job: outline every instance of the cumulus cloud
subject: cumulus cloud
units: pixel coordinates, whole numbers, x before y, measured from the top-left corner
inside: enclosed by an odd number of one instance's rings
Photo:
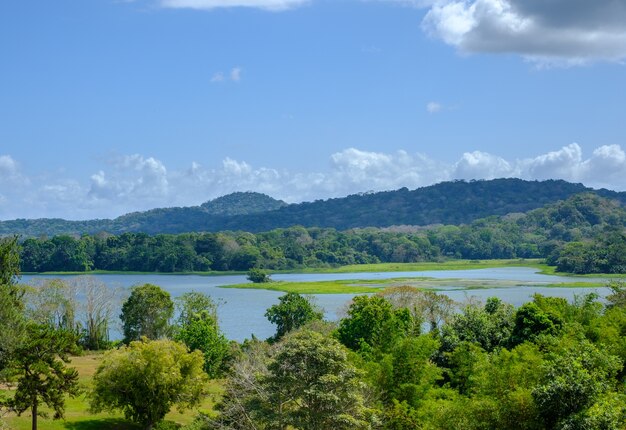
[[[184,169],[168,169],[162,161],[155,158],[138,154],[121,156],[108,161],[88,178],[69,178],[46,176],[25,177],[20,171],[17,161],[7,155],[0,157],[0,220],[21,217],[62,217],[70,219],[113,217],[129,212],[159,207],[196,205],[213,198],[236,191],[258,191],[290,202],[309,201],[322,198],[339,197],[360,192],[390,190],[402,187],[415,188],[453,179],[491,179],[503,177],[517,177],[525,179],[563,179],[596,187],[626,190],[626,153],[620,145],[608,145],[597,147],[587,156],[579,144],[573,143],[561,148],[531,157],[515,160],[482,151],[465,152],[453,163],[437,161],[424,154],[403,151],[387,152],[368,151],[352,147],[329,155],[328,168],[305,172],[269,167],[258,167],[246,161],[227,157],[215,165],[206,167],[195,160]],[[21,179],[8,183],[6,178],[17,178]]]
[[[158,201],[167,197],[170,190],[167,176],[167,170],[162,162],[152,157],[145,158],[138,154],[118,158],[112,163],[113,173],[110,179],[103,170],[91,175],[91,182],[88,194],[90,198],[97,200],[114,200],[128,202],[138,199],[150,201]]]
[[[626,58],[626,2],[622,0],[473,0],[436,0],[429,9],[422,23],[422,27],[428,34],[456,47],[463,53],[514,53],[541,64],[573,65],[599,60],[620,61]]]
[[[17,182],[20,178],[19,167],[17,162],[9,155],[0,155],[0,182]]]
[[[184,8],[202,10],[210,10],[218,8],[246,7],[262,9],[272,11],[281,11],[293,8],[308,3],[309,0],[160,0],[160,6],[167,8]]]
[[[491,154],[479,151],[464,153],[460,160],[455,163],[453,175],[455,179],[492,179],[513,176],[514,170],[511,164],[502,158]]]

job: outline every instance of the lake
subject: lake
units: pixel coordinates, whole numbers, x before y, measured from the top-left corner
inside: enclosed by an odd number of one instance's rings
[[[609,291],[605,288],[553,288],[534,285],[524,285],[524,282],[532,283],[543,282],[550,283],[571,282],[573,278],[543,275],[533,268],[513,267],[507,268],[443,271],[398,272],[299,274],[281,274],[271,275],[274,280],[297,282],[358,279],[365,280],[418,277],[430,277],[438,279],[450,279],[449,283],[439,287],[438,292],[447,295],[456,301],[463,301],[471,296],[484,300],[489,297],[497,297],[517,307],[530,300],[535,293],[572,300],[576,294],[582,295],[591,292],[596,292],[601,296],[606,296]],[[111,287],[128,288],[132,286],[147,283],[159,285],[175,297],[190,291],[202,292],[210,296],[219,303],[218,314],[221,328],[229,339],[241,341],[254,335],[259,338],[264,339],[274,334],[275,328],[264,316],[266,309],[278,302],[278,298],[285,293],[275,291],[251,289],[228,289],[219,287],[247,282],[245,275],[204,276],[198,275],[153,274],[98,274],[93,276]],[[354,294],[323,294],[314,296],[316,303],[324,309],[326,320],[337,320]],[[475,279],[497,281],[517,281],[521,286],[467,290],[459,289],[457,279]],[[27,284],[31,280],[51,277],[67,279],[78,275],[23,275],[21,282]],[[116,326],[112,333],[112,338],[120,338],[120,329]],[[585,281],[591,282],[604,280],[586,278]]]

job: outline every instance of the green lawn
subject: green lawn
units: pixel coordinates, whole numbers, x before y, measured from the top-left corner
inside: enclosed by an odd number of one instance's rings
[[[94,414],[89,412],[88,400],[84,394],[76,398],[68,398],[66,404],[65,420],[53,420],[40,417],[38,421],[38,427],[43,430],[61,430],[65,429],[76,430],[138,430],[142,428],[124,419],[122,414],[117,413],[113,414],[105,413]],[[192,422],[199,411],[210,412],[221,392],[221,386],[219,381],[211,381],[209,388],[210,394],[196,411],[187,411],[183,413],[173,410],[167,415],[165,419],[181,424],[186,424]],[[78,370],[80,383],[87,390],[102,356],[101,354],[90,354],[82,356],[73,357],[70,365]],[[29,430],[31,426],[31,415],[28,411],[18,417],[13,414],[3,417],[9,429],[16,430]],[[10,395],[10,391],[4,390],[3,394]]]

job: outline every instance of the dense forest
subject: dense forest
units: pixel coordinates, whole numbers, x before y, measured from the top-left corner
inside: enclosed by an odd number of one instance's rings
[[[237,193],[219,198],[195,207],[167,208],[127,214],[112,220],[67,221],[59,219],[16,220],[0,222],[0,236],[17,234],[23,237],[35,237],[68,234],[76,235],[106,233],[119,235],[128,232],[140,232],[154,235],[168,233],[236,231],[260,232],[295,226],[330,228],[341,230],[356,228],[397,226],[402,225],[425,226],[437,224],[454,225],[467,224],[481,218],[527,212],[570,197],[575,194],[588,192],[626,204],[626,194],[605,190],[592,190],[580,184],[574,184],[559,180],[537,181],[526,181],[518,179],[498,179],[486,181],[462,181],[446,182],[414,190],[402,189],[384,192],[358,194],[345,197],[289,205],[259,193]]]
[[[253,234],[248,232],[190,233],[174,235],[162,234],[151,236],[144,233],[125,233],[117,236],[105,234],[85,235],[77,238],[65,235],[48,238],[29,238],[23,241],[21,254],[22,270],[26,272],[103,270],[176,272],[195,271],[244,271],[254,267],[276,270],[335,266],[366,263],[438,261],[452,258],[467,259],[545,258],[560,271],[575,273],[626,273],[626,210],[617,202],[587,192],[529,212],[484,218],[465,225],[431,226],[427,228],[412,228],[408,227],[352,229],[343,231],[327,228],[294,227]]]
[[[596,294],[580,295],[574,301],[538,295],[518,308],[492,297],[483,303],[472,300],[457,304],[443,294],[411,287],[390,287],[373,296],[355,296],[340,321],[326,322],[313,300],[292,292],[282,296],[264,314],[277,327],[274,335],[266,340],[252,338],[242,343],[228,342],[220,331],[214,301],[201,293],[187,293],[174,301],[161,287],[149,284],[135,286],[124,299],[120,317],[124,338],[118,342],[109,342],[107,330],[115,321],[112,304],[116,292],[88,277],[74,281],[48,280],[32,286],[25,292],[16,282],[18,255],[15,240],[0,240],[0,377],[16,389],[0,391],[0,411],[14,413],[32,410],[33,428],[37,428],[37,405],[47,405],[59,418],[64,416],[67,396],[78,398],[71,403],[75,415],[80,404],[81,414],[109,411],[122,411],[126,419],[90,418],[90,428],[126,428],[132,421],[145,430],[268,430],[273,429],[316,430],[486,430],[620,430],[626,425],[626,285],[618,280],[608,283],[611,293],[601,302]],[[98,358],[97,370],[82,381],[87,396],[80,395],[78,371],[72,367],[70,355],[82,349],[111,349]],[[195,408],[207,394],[209,380],[220,387],[209,412],[186,412],[196,419],[183,426],[164,419],[175,405],[181,410]],[[68,416],[68,428],[73,428],[74,416]]]

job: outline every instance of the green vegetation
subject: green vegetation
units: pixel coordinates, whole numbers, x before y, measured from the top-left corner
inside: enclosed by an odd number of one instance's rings
[[[293,282],[277,281],[270,283],[260,284],[248,283],[242,284],[224,285],[219,288],[256,289],[262,289],[302,294],[351,294],[374,293],[395,287],[408,286],[436,291],[448,289],[452,284],[455,288],[470,290],[475,289],[516,287],[520,285],[519,281],[467,279],[446,279],[423,277],[415,277],[413,278],[396,278],[376,280],[361,280],[357,279],[351,280],[316,281],[304,282]],[[554,283],[538,282],[526,282],[522,285],[542,286],[554,288],[599,288],[604,286],[605,284],[594,281],[587,282],[573,278],[571,282]]]
[[[276,325],[276,333],[272,339],[278,341],[288,333],[313,321],[322,320],[323,316],[323,312],[313,304],[310,298],[302,296],[296,293],[287,293],[279,298],[279,303],[272,306],[266,311],[265,316],[272,324]]]
[[[145,340],[132,342],[128,346],[106,353],[93,378],[93,389],[90,400],[92,411],[97,412],[105,410],[121,410],[127,418],[142,425],[145,430],[150,430],[163,419],[173,406],[177,406],[180,411],[198,406],[205,393],[207,377],[203,372],[203,360],[201,351],[188,352],[184,345],[168,340],[150,341]]]
[[[257,268],[253,268],[248,271],[247,275],[247,279],[252,282],[255,283],[266,283],[271,282],[271,280],[267,272],[263,270]]]
[[[173,316],[174,312],[174,304],[170,298],[170,294],[158,286],[150,284],[145,284],[133,288],[130,297],[124,302],[120,318],[123,324],[124,342],[128,344],[133,341],[139,340],[143,337],[154,340],[166,337],[170,332],[170,320]]]
[[[195,233],[149,236],[142,233],[125,233],[119,236],[98,235],[81,237],[57,236],[50,239],[26,239],[22,244],[22,270],[29,272],[58,271],[120,270],[164,272],[250,271],[256,281],[265,281],[262,270],[293,270],[346,268],[340,270],[377,270],[377,264],[415,263],[416,267],[426,269],[430,263],[446,262],[451,268],[456,265],[448,260],[470,260],[459,264],[459,268],[476,268],[485,260],[523,260],[544,258],[559,271],[578,273],[623,273],[626,269],[626,210],[619,204],[591,194],[582,194],[528,213],[478,219],[467,225],[432,226],[428,228],[397,228],[381,229],[371,228],[341,231],[325,228],[292,227],[254,234],[246,232]]]
[[[570,197],[575,194],[591,192],[603,197],[626,202],[626,194],[603,190],[593,190],[582,185],[558,180],[539,181],[525,181],[518,179],[498,179],[487,181],[462,181],[446,182],[410,191],[405,188],[393,191],[352,195],[346,197],[288,205],[257,193],[235,193],[195,207],[156,209],[145,212],[131,213],[112,220],[68,221],[58,219],[18,220],[0,222],[0,235],[19,234],[26,237],[95,234],[106,232],[110,234],[122,234],[126,232],[139,232],[151,234],[236,230],[256,232],[301,225],[308,227],[314,226],[344,230],[353,228],[445,224],[467,224],[484,217],[526,212]]]
[[[65,409],[65,395],[75,396],[79,394],[77,370],[65,366],[70,361],[68,355],[76,350],[76,339],[69,332],[53,329],[48,326],[32,323],[28,325],[25,340],[14,352],[9,367],[9,371],[12,377],[17,377],[17,387],[12,397],[5,404],[20,415],[26,410],[30,410],[32,421],[31,430],[38,430],[38,417],[43,414],[39,409],[40,404],[45,404],[54,411],[54,418],[63,418]]]
[[[184,344],[191,351],[199,351],[203,354],[204,360],[203,368],[207,375],[212,378],[220,377],[226,369],[229,352],[229,343],[219,329],[216,304],[206,295],[195,292],[189,292],[176,299],[179,312],[178,323],[174,339]]]

